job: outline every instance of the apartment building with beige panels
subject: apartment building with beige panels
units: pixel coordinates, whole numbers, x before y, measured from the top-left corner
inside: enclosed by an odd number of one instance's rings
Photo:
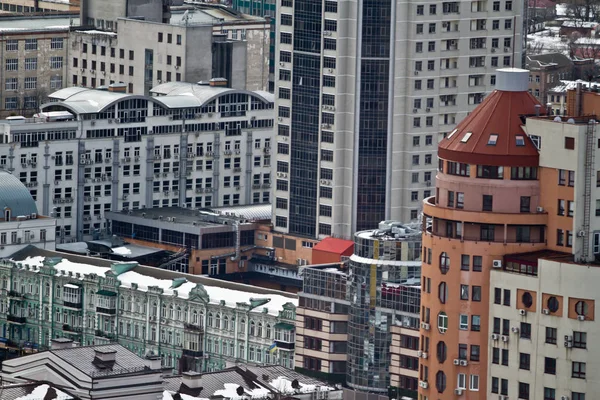
[[[20,115],[29,116],[37,112],[39,106],[46,101],[49,94],[65,86],[69,33],[70,26],[78,23],[78,18],[71,16],[43,17],[30,16],[28,17],[5,17],[0,20],[0,52],[2,59],[0,70],[0,118],[12,115]]]
[[[392,343],[390,347],[391,359],[390,368],[390,384],[397,392],[399,397],[405,394],[410,395],[418,390],[418,377],[419,359],[422,355],[422,351],[419,351],[419,330],[395,325],[391,327]]]
[[[126,84],[128,93],[148,95],[151,88],[161,83],[180,81],[190,82],[207,81],[213,78],[224,78],[228,87],[253,90],[266,90],[268,86],[269,23],[263,18],[232,15],[218,8],[218,13],[213,10],[188,10],[184,12],[172,12],[169,23],[125,18],[121,18],[109,29],[82,27],[70,33],[72,43],[68,65],[69,85],[94,88],[121,82]]]

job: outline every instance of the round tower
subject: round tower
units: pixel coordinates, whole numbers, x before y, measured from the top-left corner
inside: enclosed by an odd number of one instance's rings
[[[540,104],[528,91],[528,71],[510,68],[497,71],[497,89],[492,93],[440,143],[438,151],[439,161],[435,196],[424,199],[424,208],[421,327],[419,393],[430,399],[456,399],[458,394],[470,399],[484,399],[487,392],[488,347],[491,333],[489,313],[490,293],[490,270],[498,265],[505,254],[535,251],[544,248],[546,215],[539,210],[538,151],[522,128],[525,115],[540,114]],[[500,336],[495,346],[503,347]]]

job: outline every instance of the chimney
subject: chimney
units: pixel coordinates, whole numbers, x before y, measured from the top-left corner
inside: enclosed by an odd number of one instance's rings
[[[110,350],[103,347],[99,347],[94,349],[95,351],[95,358],[103,362],[115,362],[116,356],[116,350]]]
[[[153,370],[159,370],[162,368],[161,365],[161,360],[160,356],[151,355],[147,355],[149,356],[146,356],[146,360],[150,369]]]
[[[56,338],[51,340],[51,350],[59,350],[74,347],[73,342],[73,340],[65,338]]]
[[[582,92],[582,86],[581,82],[578,82],[576,87],[575,104],[575,109],[573,113],[572,112],[573,116],[577,117],[581,116],[581,105],[583,93]]]
[[[200,373],[192,371],[182,372],[182,383],[186,385],[187,387],[195,389],[200,388],[202,379],[201,380],[202,375]]]
[[[540,117],[540,113],[541,105],[537,104],[533,107],[535,108],[535,112],[536,116]]]

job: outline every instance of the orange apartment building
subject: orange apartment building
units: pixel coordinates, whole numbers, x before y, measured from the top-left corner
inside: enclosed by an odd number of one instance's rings
[[[419,388],[419,400],[472,399],[562,399],[581,400],[593,398],[600,385],[599,364],[586,347],[586,337],[596,333],[594,278],[600,276],[596,262],[600,248],[600,193],[595,194],[593,176],[600,177],[600,164],[594,159],[598,148],[598,127],[592,117],[563,118],[543,115],[546,109],[528,92],[528,71],[516,69],[497,70],[497,88],[439,144],[439,163],[435,196],[423,200],[424,217]],[[600,178],[594,184],[600,188]]]

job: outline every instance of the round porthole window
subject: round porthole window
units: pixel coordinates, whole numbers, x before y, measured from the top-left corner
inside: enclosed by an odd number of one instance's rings
[[[555,296],[551,296],[548,300],[547,302],[547,306],[550,311],[550,312],[554,313],[554,312],[558,311],[560,305],[558,300]]]
[[[526,309],[532,306],[533,302],[533,298],[530,292],[524,292],[522,296],[522,302]]]
[[[583,316],[587,315],[588,311],[588,304],[584,301],[578,301],[575,305],[575,309],[576,313],[580,316]]]

